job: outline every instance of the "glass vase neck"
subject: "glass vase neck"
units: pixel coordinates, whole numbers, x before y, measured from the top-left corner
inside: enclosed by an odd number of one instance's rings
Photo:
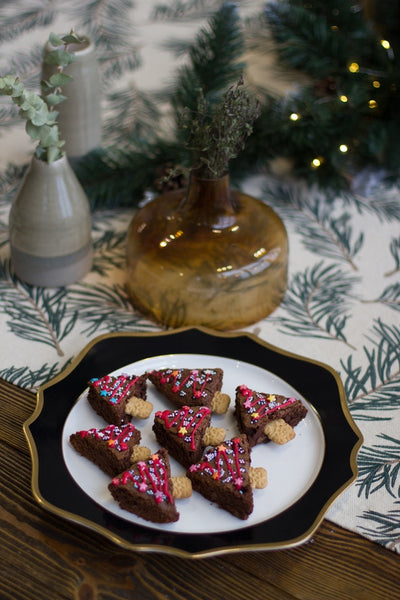
[[[235,221],[235,213],[236,209],[235,196],[230,189],[229,173],[219,178],[211,179],[202,178],[197,175],[196,171],[192,171],[190,175],[189,187],[186,194],[182,200],[180,209],[186,213],[190,212],[193,223],[199,226],[205,226],[217,228],[223,228],[231,226]]]

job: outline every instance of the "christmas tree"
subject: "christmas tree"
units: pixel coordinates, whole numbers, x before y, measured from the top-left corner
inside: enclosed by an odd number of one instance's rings
[[[279,98],[265,94],[262,115],[256,124],[252,142],[252,157],[248,148],[248,158],[251,163],[259,155],[263,161],[266,146],[271,157],[286,157],[293,173],[321,185],[347,186],[353,173],[365,166],[382,166],[388,175],[397,175],[400,163],[400,114],[397,107],[400,97],[399,45],[400,9],[397,1],[355,3],[350,0],[287,0],[267,2],[264,13],[265,26],[271,32],[281,64],[305,76],[307,83],[299,86],[297,90]]]

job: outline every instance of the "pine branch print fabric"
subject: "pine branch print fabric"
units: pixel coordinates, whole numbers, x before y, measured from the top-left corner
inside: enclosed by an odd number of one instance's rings
[[[269,203],[283,219],[289,234],[289,276],[287,294],[280,307],[268,318],[246,329],[280,348],[332,365],[342,378],[352,416],[363,433],[364,442],[358,457],[359,474],[356,482],[333,503],[327,518],[400,554],[400,190],[396,186],[376,188],[366,196],[348,193],[340,195],[262,176],[245,180],[242,190]],[[93,214],[94,262],[92,272],[80,282],[61,289],[40,289],[23,284],[13,276],[9,258],[8,217],[11,202],[33,150],[16,112],[0,97],[1,132],[0,151],[0,377],[20,387],[34,390],[64,369],[89,341],[100,334],[122,331],[155,331],[160,329],[132,309],[125,288],[125,234],[134,209],[101,210]],[[128,135],[147,136],[158,114],[158,93],[170,85],[177,68],[184,63],[184,51],[193,36],[222,2],[156,2],[125,0],[52,2],[38,0],[21,11],[22,3],[4,2],[0,8],[0,72],[12,69],[34,90],[38,87],[42,47],[51,31],[61,31],[67,27],[84,28],[95,39],[103,79],[104,137],[113,141]],[[264,2],[240,2],[243,17],[258,14]]]
[[[250,329],[273,344],[329,364],[337,370],[343,382],[351,414],[363,434],[364,442],[358,456],[359,474],[356,483],[345,491],[329,509],[327,517],[336,523],[361,534],[395,551],[400,552],[399,504],[400,500],[400,345],[398,244],[400,228],[400,194],[398,188],[379,189],[368,199],[355,196],[336,197],[297,185],[289,185],[283,188],[281,183],[270,180],[264,184],[264,199],[273,205],[283,218],[289,233],[290,252],[288,289],[284,301],[273,315]],[[397,207],[385,201],[397,193]]]

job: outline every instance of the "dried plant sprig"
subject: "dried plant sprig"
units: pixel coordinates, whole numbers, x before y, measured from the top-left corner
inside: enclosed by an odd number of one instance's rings
[[[199,97],[196,111],[186,108],[182,111],[180,125],[188,134],[186,145],[193,155],[193,168],[201,178],[217,178],[225,175],[228,171],[229,162],[238,155],[245,146],[247,139],[253,130],[253,125],[260,112],[260,106],[258,100],[252,97],[245,88],[243,77],[238,82],[229,88],[222,97],[220,102],[213,106],[205,98],[203,92],[199,89]]]

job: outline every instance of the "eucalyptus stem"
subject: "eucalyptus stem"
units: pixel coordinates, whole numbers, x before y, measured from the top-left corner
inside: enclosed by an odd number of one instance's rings
[[[19,107],[19,115],[26,120],[25,129],[29,136],[38,143],[35,152],[36,157],[49,163],[53,162],[63,155],[62,147],[66,144],[59,136],[59,128],[57,123],[58,111],[54,108],[66,99],[62,93],[62,86],[72,80],[70,76],[63,72],[65,67],[75,60],[75,56],[67,50],[70,43],[79,44],[85,42],[72,31],[68,34],[61,37],[53,33],[49,36],[49,42],[55,48],[47,53],[45,59],[47,63],[56,65],[58,71],[50,77],[48,81],[41,81],[41,95],[28,90],[18,77],[10,74],[0,77],[0,94],[10,96],[14,104]]]

